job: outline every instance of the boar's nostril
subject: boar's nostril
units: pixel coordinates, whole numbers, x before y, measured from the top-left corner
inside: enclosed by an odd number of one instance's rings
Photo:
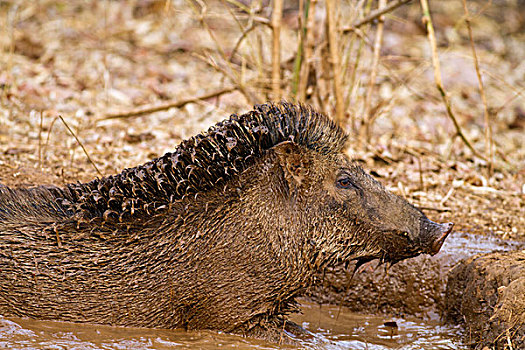
[[[454,223],[449,222],[451,223],[442,224],[439,231],[440,231],[441,235],[432,243],[428,252],[432,256],[438,253],[442,246],[445,240],[452,230],[454,226]]]

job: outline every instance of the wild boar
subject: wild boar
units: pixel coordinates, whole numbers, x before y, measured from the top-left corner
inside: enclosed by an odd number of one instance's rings
[[[343,153],[348,136],[332,120],[308,107],[284,103],[257,105],[253,111],[218,123],[207,131],[181,143],[174,152],[118,174],[86,183],[70,184],[62,188],[48,186],[25,189],[0,188],[0,315],[142,327],[209,329],[273,339],[286,325],[286,314],[296,310],[296,298],[313,282],[316,272],[329,265],[354,260],[361,262],[377,259],[394,262],[423,253],[436,254],[452,228],[452,223],[441,225],[431,221],[419,210],[403,199],[389,192]]]

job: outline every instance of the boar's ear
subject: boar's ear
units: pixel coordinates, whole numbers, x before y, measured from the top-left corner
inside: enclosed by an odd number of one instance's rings
[[[272,149],[277,156],[280,165],[283,170],[286,179],[289,185],[301,186],[306,181],[308,168],[309,158],[307,152],[298,145],[292,141],[286,141],[275,145]]]

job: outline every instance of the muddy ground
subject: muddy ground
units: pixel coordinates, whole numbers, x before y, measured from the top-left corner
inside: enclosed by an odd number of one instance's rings
[[[450,273],[446,293],[446,316],[449,322],[465,323],[468,336],[468,342],[479,349],[489,346],[501,349],[509,348],[521,349],[525,347],[525,250],[520,251],[502,252],[472,257],[462,264],[455,267]]]

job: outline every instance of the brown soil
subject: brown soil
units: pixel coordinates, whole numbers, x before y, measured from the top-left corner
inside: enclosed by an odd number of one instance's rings
[[[446,308],[447,318],[452,322],[465,324],[470,342],[478,349],[488,346],[500,349],[510,348],[521,349],[525,348],[525,251],[520,251],[479,255],[469,259],[460,264],[449,273],[449,281],[446,292]]]

